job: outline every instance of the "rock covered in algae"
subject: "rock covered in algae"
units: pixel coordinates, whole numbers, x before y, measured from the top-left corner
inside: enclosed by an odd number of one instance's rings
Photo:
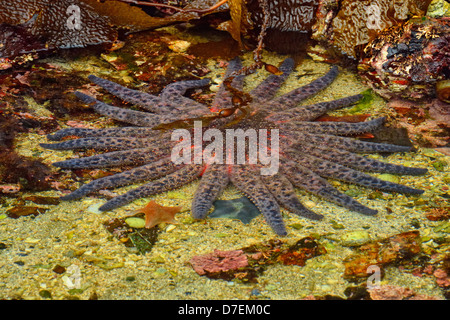
[[[3,69],[17,62],[22,62],[24,55],[32,55],[29,59],[36,58],[38,53],[60,48],[73,48],[106,43],[112,44],[117,38],[117,31],[112,28],[108,19],[95,12],[92,7],[79,0],[2,0],[0,4],[0,32],[0,62]]]
[[[379,0],[342,0],[338,1],[334,0],[321,0],[316,16],[316,23],[313,27],[313,32],[312,37],[328,47],[334,49],[335,53],[344,55],[359,60],[360,48],[376,37],[378,33],[387,28],[405,21],[414,15],[424,15],[431,0],[409,0],[401,1]]]
[[[450,27],[450,17],[438,18],[412,18],[404,23],[395,25],[380,32],[376,39],[370,41],[364,50],[364,56],[358,65],[359,73],[376,92],[386,98],[419,99],[437,94],[444,102],[449,94],[448,86],[444,85],[450,74]]]
[[[371,272],[369,267],[376,265],[381,269],[384,265],[395,263],[399,263],[406,259],[409,259],[421,252],[421,242],[420,233],[417,231],[409,231],[380,240],[371,242],[358,247],[355,253],[345,258],[344,263],[345,269],[344,274],[344,278],[351,280],[356,280],[370,276]]]

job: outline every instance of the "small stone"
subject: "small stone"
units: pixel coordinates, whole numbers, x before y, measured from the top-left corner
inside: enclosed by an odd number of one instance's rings
[[[450,233],[450,221],[447,221],[440,224],[433,229],[434,232],[439,232]]]
[[[189,47],[191,44],[190,42],[183,40],[175,40],[169,42],[169,48],[173,51],[179,53],[186,52],[186,51]]]
[[[35,244],[39,242],[40,240],[41,239],[27,238],[23,241],[26,243],[31,244]]]
[[[316,206],[316,203],[310,200],[308,200],[304,202],[304,205],[309,208],[312,208]]]
[[[41,290],[40,292],[39,290],[39,295],[43,298],[47,299],[51,299],[52,297],[51,292],[47,290]]]
[[[330,221],[330,222],[333,229],[337,230],[342,229],[346,228],[345,227],[345,226],[333,220]]]
[[[277,288],[276,286],[272,284],[269,284],[265,286],[265,289],[268,291],[272,291],[276,289]]]
[[[166,269],[161,267],[162,268],[159,268],[153,272],[153,275],[156,276],[160,276],[164,275],[167,271]]]
[[[358,246],[366,243],[370,241],[371,239],[369,233],[366,231],[349,231],[351,232],[344,233],[341,237],[341,244],[344,246]]]
[[[63,266],[57,265],[51,270],[54,272],[58,274],[61,274],[65,272],[66,270]]]
[[[170,225],[166,228],[166,232],[170,232],[174,230],[176,227],[177,226],[170,224],[172,225]]]
[[[259,290],[257,289],[252,289],[251,293],[249,293],[253,296],[257,296],[261,294]]]
[[[141,218],[134,217],[130,217],[125,219],[125,223],[129,226],[133,228],[144,228],[145,226],[145,220]]]
[[[294,229],[299,230],[303,228],[303,225],[302,225],[298,223],[296,223],[289,225],[289,226]]]
[[[99,210],[99,207],[103,205],[105,203],[96,203],[91,205],[87,208],[87,210],[88,212],[96,214],[100,214],[103,212]]]

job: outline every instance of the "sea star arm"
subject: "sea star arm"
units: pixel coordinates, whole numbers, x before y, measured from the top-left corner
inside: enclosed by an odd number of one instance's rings
[[[289,180],[281,173],[278,173],[273,176],[269,176],[265,175],[261,176],[261,180],[262,179],[266,187],[270,192],[276,199],[280,205],[291,212],[300,216],[315,220],[319,220],[323,218],[323,215],[318,214],[310,210],[304,206],[300,201],[295,193],[295,189]]]
[[[352,198],[340,192],[329,184],[327,181],[309,169],[301,166],[289,160],[283,159],[283,164],[281,169],[294,186],[305,190],[330,201],[354,211],[367,215],[374,215],[378,212],[361,204]]]
[[[227,167],[223,165],[209,165],[206,169],[201,178],[199,185],[196,190],[192,203],[191,208],[192,216],[196,219],[204,219],[206,216],[213,203],[221,193],[228,184],[229,180],[227,169]]]
[[[63,200],[71,200],[78,199],[92,192],[103,189],[128,185],[136,182],[155,179],[171,173],[175,171],[181,167],[181,165],[174,165],[170,160],[170,158],[165,158],[150,164],[131,169],[111,176],[108,176],[94,180],[82,186],[78,189],[68,195],[62,197]]]
[[[411,151],[412,147],[408,146],[404,146],[382,143],[378,143],[359,140],[354,138],[337,136],[322,134],[310,134],[303,132],[291,132],[292,138],[287,140],[291,143],[289,144],[294,144],[300,140],[313,145],[322,145],[330,149],[339,149],[346,150],[351,152],[364,153],[387,152],[391,153],[396,152],[404,152]]]
[[[291,153],[300,158],[308,158],[312,156],[319,158],[316,162],[319,163],[321,159],[339,163],[346,166],[359,170],[373,172],[381,172],[405,175],[421,175],[426,173],[427,169],[422,168],[408,167],[380,161],[355,154],[348,151],[331,148],[321,145],[314,145],[307,143],[302,143],[292,146],[292,149],[301,150],[301,153]]]
[[[156,96],[150,94],[135,90],[130,89],[122,86],[114,82],[91,75],[87,77],[93,82],[106,90],[112,94],[118,97],[127,102],[140,106],[145,109],[152,112],[159,113],[163,112],[164,108],[157,107],[162,103],[160,98]]]
[[[287,234],[287,232],[282,217],[279,206],[275,198],[264,185],[259,176],[253,169],[247,168],[241,165],[233,165],[230,175],[230,179],[234,186],[246,195],[255,205],[263,215],[267,223],[269,224],[276,234],[283,236]]]
[[[58,141],[64,138],[69,136],[86,137],[105,137],[109,136],[120,137],[155,137],[163,135],[160,131],[151,128],[145,127],[115,127],[113,128],[100,128],[96,129],[86,128],[68,128],[62,129],[53,134],[49,134],[47,138],[52,141]]]
[[[203,166],[193,164],[191,165],[186,165],[180,169],[164,176],[156,180],[154,180],[144,185],[112,199],[107,202],[98,209],[101,211],[108,211],[122,206],[129,203],[134,200],[156,194],[160,193],[180,187],[198,178],[203,169]]]
[[[284,74],[278,75],[271,74],[256,87],[249,92],[252,97],[252,103],[262,103],[272,98],[288,76],[290,75],[294,67],[295,63],[292,58],[286,58],[283,62],[278,69]]]
[[[153,162],[165,156],[170,155],[170,148],[163,149],[159,148],[140,148],[138,149],[115,151],[87,157],[71,159],[53,163],[53,166],[65,169],[97,168],[114,167],[125,165],[138,165]]]
[[[186,112],[189,108],[193,114],[195,111],[198,115],[206,113],[204,112],[209,112],[209,108],[207,106],[197,102],[187,97],[183,96],[188,89],[202,87],[210,83],[210,79],[201,79],[199,80],[192,80],[180,81],[172,83],[165,87],[161,93],[160,98],[165,102],[172,105],[180,112]]]
[[[303,155],[299,157],[294,154],[290,153],[288,155],[295,156],[294,160],[302,166],[308,168],[313,172],[323,177],[336,179],[374,189],[412,194],[422,194],[423,190],[414,189],[407,186],[379,179],[337,163],[318,158],[308,155]]]
[[[330,69],[328,73],[321,77],[304,86],[293,90],[279,97],[274,99],[270,102],[264,105],[264,107],[275,112],[288,109],[295,107],[299,103],[309,97],[314,95],[320,91],[325,88],[337,77],[338,73],[338,68],[335,66]]]
[[[138,126],[147,127],[153,127],[161,123],[166,122],[170,122],[177,119],[174,119],[166,116],[150,114],[149,113],[111,106],[92,97],[78,91],[74,94],[86,104],[91,104],[93,109],[98,113],[113,119],[131,124]]]
[[[211,111],[216,112],[222,109],[232,107],[232,95],[227,89],[223,83],[221,83],[217,92],[211,105]],[[242,68],[242,64],[240,58],[235,58],[229,62],[225,75],[224,79],[227,79],[233,72],[237,72]],[[242,89],[243,81],[244,76],[236,76],[231,84],[234,89],[240,90]]]
[[[381,117],[368,121],[355,123],[339,122],[298,122],[284,123],[278,124],[282,127],[288,130],[300,131],[309,133],[322,134],[346,135],[357,134],[365,132],[370,132],[375,130],[384,124],[385,118]]]
[[[64,141],[62,142],[50,144],[46,143],[41,143],[40,146],[44,148],[55,150],[61,150],[84,149],[91,148],[96,150],[115,149],[117,150],[122,149],[133,149],[145,147],[150,147],[156,145],[160,143],[159,139],[151,140],[153,139],[138,138],[116,137],[90,137],[88,138],[82,138]]]
[[[360,100],[363,96],[359,94],[327,102],[323,102],[311,105],[295,107],[282,112],[275,113],[265,119],[276,122],[299,121],[311,121],[324,114],[329,111],[349,106]]]

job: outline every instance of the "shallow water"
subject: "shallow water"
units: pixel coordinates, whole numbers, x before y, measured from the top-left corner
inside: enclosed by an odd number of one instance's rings
[[[190,205],[198,180],[177,190],[144,199],[137,200],[128,206],[100,214],[94,209],[106,201],[100,197],[86,197],[78,201],[62,202],[57,205],[40,205],[48,209],[45,213],[16,219],[8,218],[5,213],[18,204],[15,197],[6,197],[0,208],[0,242],[6,246],[0,252],[0,298],[45,299],[50,292],[52,299],[88,298],[111,299],[300,299],[310,296],[320,297],[329,295],[345,298],[344,290],[356,284],[343,278],[344,267],[343,260],[356,251],[351,247],[344,245],[343,238],[352,231],[364,231],[374,241],[412,230],[419,230],[422,240],[422,255],[441,255],[448,251],[448,228],[443,221],[430,221],[424,215],[435,204],[442,206],[448,180],[448,170],[436,170],[432,163],[439,161],[450,163],[450,158],[434,150],[418,147],[417,152],[391,155],[383,158],[377,155],[370,156],[392,163],[426,168],[430,171],[424,176],[399,176],[399,183],[426,190],[422,196],[410,196],[392,193],[383,193],[374,197],[374,191],[337,182],[332,183],[339,189],[347,191],[358,201],[379,211],[378,216],[368,217],[348,210],[298,190],[299,199],[308,207],[326,217],[320,221],[311,221],[283,211],[289,235],[281,240],[292,244],[304,237],[312,236],[328,250],[326,254],[309,259],[304,266],[272,264],[252,284],[239,281],[212,280],[197,274],[187,262],[194,256],[208,253],[214,250],[234,250],[277,238],[260,215],[247,225],[238,220],[214,218],[203,221],[193,221],[190,217]],[[143,206],[151,199],[165,206],[183,206],[182,212],[176,215],[177,224],[162,224],[158,239],[149,253],[142,255],[127,247],[108,232],[102,223],[111,218],[123,218],[131,211]],[[444,298],[444,292],[432,275],[414,276],[410,269],[395,265],[385,267],[381,284],[409,288],[418,294]],[[57,152],[40,148],[39,143],[48,142],[38,128],[17,136],[15,146],[19,154],[32,157],[38,155],[47,164],[73,157],[74,152]],[[352,72],[342,70],[335,82],[321,93],[303,103],[330,100],[362,92],[368,89]],[[66,72],[73,70],[101,73],[118,73],[110,64],[98,64],[98,57],[66,58],[56,56],[44,60]],[[282,93],[308,82],[323,74],[330,68],[328,64],[305,59],[282,88]],[[377,96],[369,110],[364,111],[375,117],[391,114],[383,99]],[[27,101],[37,116],[52,116],[43,104],[38,104],[30,96]],[[265,70],[247,77],[246,90],[250,90],[268,74]],[[211,58],[206,62],[211,71],[206,77],[217,78],[225,69],[217,67],[217,58]],[[32,195],[58,197],[62,193],[56,189],[40,192],[19,194],[22,198]],[[264,52],[264,61],[276,65],[285,58],[280,55]],[[228,187],[220,199],[233,199],[241,196],[235,188]],[[252,54],[244,54],[244,65],[252,62]],[[65,267],[65,272],[60,274],[54,271],[56,265]],[[103,117],[91,116],[97,125],[104,121]],[[59,118],[58,122],[63,128],[70,119]],[[60,86],[60,95],[66,94],[66,88]],[[337,111],[334,115],[343,115],[346,111]],[[117,192],[132,188],[127,186]]]

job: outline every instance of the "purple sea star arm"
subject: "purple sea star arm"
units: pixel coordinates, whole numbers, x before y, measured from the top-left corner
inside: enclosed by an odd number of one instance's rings
[[[384,124],[385,118],[381,117],[373,120],[362,122],[355,123],[339,122],[299,122],[283,123],[279,124],[279,126],[288,130],[300,131],[308,133],[323,134],[346,135],[357,134],[365,132],[370,132],[375,130]]]
[[[142,138],[111,137],[90,137],[88,138],[82,138],[64,141],[62,142],[50,144],[45,143],[41,143],[40,146],[44,148],[55,150],[60,150],[83,149],[92,148],[96,150],[114,149],[118,150],[121,149],[133,149],[147,147],[160,143],[160,140],[155,138],[155,140]]]
[[[260,211],[268,224],[269,224],[276,234],[283,236],[287,234],[287,232],[282,217],[279,206],[275,198],[264,185],[259,176],[252,168],[245,167],[241,165],[233,165],[230,175],[230,179],[233,184],[251,200]]]
[[[101,211],[106,211],[115,209],[129,203],[134,200],[174,189],[191,182],[199,177],[203,169],[203,166],[194,164],[190,165],[186,165],[180,169],[164,176],[156,180],[154,180],[144,185],[112,199],[107,202],[98,209]]]
[[[273,74],[269,76],[262,82],[256,87],[249,92],[252,97],[252,103],[263,103],[273,98],[277,91],[286,79],[291,73],[294,67],[295,63],[292,58],[288,58],[284,60],[284,61],[278,69],[284,73],[280,75],[275,75]]]
[[[53,163],[53,166],[65,169],[96,168],[115,167],[125,165],[138,165],[153,162],[163,157],[170,155],[170,148],[142,148],[138,149],[126,150],[110,152],[92,156],[67,160]]]
[[[97,129],[83,128],[68,128],[62,129],[53,134],[47,136],[48,140],[57,141],[69,136],[86,137],[104,137],[108,136],[121,137],[154,137],[161,136],[162,139],[162,133],[157,130],[153,130],[152,128],[144,127],[116,127],[112,128],[101,128]]]
[[[349,106],[360,100],[363,96],[359,94],[357,95],[351,96],[336,100],[314,104],[313,105],[301,106],[289,109],[285,111],[276,113],[266,118],[266,120],[277,122],[298,121],[311,121],[324,114],[329,111]]]
[[[63,200],[71,200],[78,199],[92,192],[103,189],[127,185],[141,181],[155,179],[164,176],[173,172],[180,168],[182,165],[174,165],[169,158],[165,158],[149,164],[135,168],[110,176],[108,176],[94,180],[82,186],[70,194],[62,197]]]
[[[291,150],[294,150],[290,154],[294,154],[298,157],[303,157],[307,158],[312,156],[338,163],[361,171],[378,172],[407,175],[421,175],[426,173],[427,169],[403,166],[384,162],[354,154],[348,151],[331,148],[321,145],[314,145],[307,143],[301,143],[296,145],[292,146]],[[301,153],[297,152],[301,149]],[[318,159],[319,162],[323,160]]]
[[[352,152],[363,153],[386,152],[392,153],[393,152],[404,152],[411,151],[412,147],[388,144],[384,143],[377,143],[359,140],[354,138],[337,136],[322,134],[310,134],[303,132],[296,133],[291,133],[292,137],[289,141],[290,144],[294,144],[300,140],[313,145],[322,145],[329,149],[343,149]]]
[[[174,120],[174,119],[167,116],[157,115],[151,114],[144,112],[121,108],[109,105],[98,100],[83,93],[76,91],[75,95],[79,98],[85,103],[92,104],[92,108],[98,113],[113,119],[131,124],[138,126],[147,127],[153,127],[161,123],[166,122],[170,122]]]
[[[308,209],[304,206],[302,204],[295,193],[295,190],[290,181],[281,173],[278,173],[273,176],[260,176],[267,188],[276,199],[281,206],[293,213],[303,217],[315,220],[319,220],[323,218],[323,215],[318,214]]]
[[[407,186],[379,179],[347,167],[340,164],[311,156],[306,154],[299,156],[294,153],[288,153],[295,161],[303,167],[309,168],[313,172],[323,177],[331,178],[340,180],[370,188],[411,194],[422,194],[423,190],[414,189]]]
[[[160,95],[160,98],[166,100],[171,101],[171,98],[172,100],[174,96],[181,96],[185,94],[188,89],[197,88],[202,87],[210,83],[210,79],[205,78],[205,79],[194,80],[178,81],[170,84],[166,86],[163,90]]]
[[[289,160],[283,159],[283,164],[281,169],[294,186],[305,190],[330,201],[354,211],[367,215],[374,215],[378,212],[361,204],[352,198],[340,192],[333,187],[324,179],[309,169],[301,166]]]
[[[328,86],[337,77],[338,73],[338,68],[335,66],[330,69],[328,73],[321,77],[304,86],[293,90],[279,97],[274,99],[270,102],[264,105],[264,107],[270,110],[275,112],[288,109],[295,107],[299,103],[309,97],[314,95],[320,91]]]
[[[205,105],[197,102],[183,95],[188,89],[202,87],[210,83],[210,79],[202,79],[200,80],[194,80],[180,81],[172,83],[165,87],[161,93],[160,97],[163,101],[168,103],[174,105],[176,109],[180,112],[186,112],[186,109],[191,109],[191,112],[196,112],[200,115],[209,112],[209,108]]]
[[[228,108],[232,106],[232,96],[230,92],[226,89],[223,83],[221,83],[212,103],[211,108],[214,112],[224,108]],[[224,79],[228,78],[233,72],[237,72],[242,68],[242,64],[240,58],[235,58],[229,62],[227,70],[226,70]],[[243,83],[243,76],[238,76],[232,81],[231,85],[237,90],[241,90]]]
[[[159,113],[166,111],[158,106],[161,105],[162,101],[159,97],[150,94],[135,90],[130,89],[122,86],[118,84],[105,79],[91,75],[87,77],[93,82],[106,90],[112,94],[118,97],[127,102],[140,106],[145,109],[152,112]]]
[[[211,207],[213,203],[222,192],[224,188],[228,185],[229,179],[227,170],[227,166],[221,165],[209,165],[203,174],[198,187],[194,195],[191,207],[192,216],[196,219],[203,219],[207,216],[208,212]]]

